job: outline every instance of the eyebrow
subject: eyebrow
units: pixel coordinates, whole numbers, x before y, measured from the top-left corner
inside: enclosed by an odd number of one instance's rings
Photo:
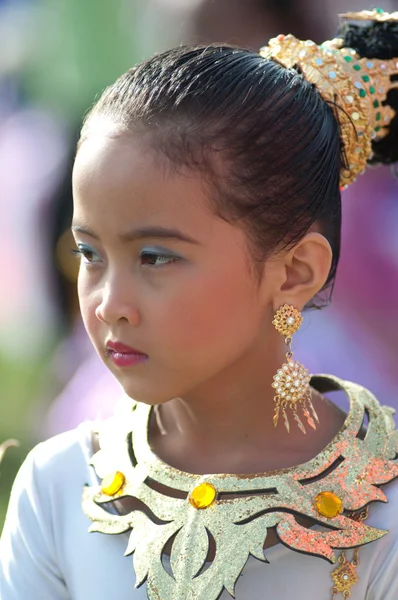
[[[175,228],[167,228],[160,226],[148,226],[120,234],[118,237],[122,242],[130,242],[146,238],[155,238],[174,239],[193,244],[199,244],[201,243],[188,235]],[[100,237],[84,226],[76,225],[72,225],[71,230],[74,232],[78,232],[89,236],[99,241]]]

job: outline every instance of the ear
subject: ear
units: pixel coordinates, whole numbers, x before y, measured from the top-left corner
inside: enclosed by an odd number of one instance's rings
[[[325,237],[317,232],[310,232],[289,251],[282,256],[278,265],[279,276],[279,289],[274,292],[274,309],[276,310],[283,304],[290,304],[301,310],[322,288],[326,282],[330,271],[333,256],[331,246]]]

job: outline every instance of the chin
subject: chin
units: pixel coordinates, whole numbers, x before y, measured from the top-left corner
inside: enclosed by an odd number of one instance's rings
[[[147,389],[143,390],[141,386],[138,386],[128,382],[123,382],[119,381],[126,395],[132,399],[138,402],[153,406],[166,403],[171,399],[175,397],[173,395],[165,397],[164,393],[161,393],[157,390],[153,390]]]

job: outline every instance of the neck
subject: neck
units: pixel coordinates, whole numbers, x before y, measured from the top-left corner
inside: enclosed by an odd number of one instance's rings
[[[276,429],[273,424],[274,406],[274,392],[271,385],[274,375],[284,361],[284,344],[268,355],[264,350],[247,355],[238,363],[231,366],[215,380],[210,381],[181,398],[176,398],[157,407],[150,431],[151,445],[156,453],[172,465],[187,471],[200,472],[253,472],[258,469],[264,471],[264,457],[277,451],[280,461],[290,451],[303,445],[303,434],[292,425],[291,431],[288,435],[281,422]],[[314,432],[310,430],[305,437],[311,443],[311,437]]]

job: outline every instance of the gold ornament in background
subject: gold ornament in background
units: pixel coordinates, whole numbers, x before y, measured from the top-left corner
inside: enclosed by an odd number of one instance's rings
[[[122,495],[117,492],[115,498],[130,497],[138,499],[137,507],[125,516],[109,512],[110,496],[103,494],[101,484],[83,487],[83,510],[91,521],[90,531],[113,535],[130,532],[125,555],[132,555],[137,587],[145,585],[148,600],[216,600],[225,588],[231,595],[249,557],[253,557],[266,564],[264,546],[268,530],[275,527],[279,540],[292,550],[323,558],[336,565],[332,574],[334,585],[333,593],[348,593],[356,578],[354,561],[348,563],[343,552],[374,541],[387,534],[386,530],[377,529],[365,523],[367,512],[362,508],[372,503],[388,501],[381,486],[398,477],[398,463],[394,460],[398,450],[398,432],[394,430],[393,409],[381,407],[373,395],[361,386],[327,376],[315,376],[310,383],[317,391],[324,393],[342,389],[349,395],[350,409],[343,427],[322,452],[304,464],[272,472],[246,475],[220,474],[197,475],[178,470],[163,462],[151,450],[147,432],[154,407],[134,403],[126,396],[118,405],[112,418],[99,424],[99,449],[91,462],[100,481],[109,473],[122,472],[125,478]],[[305,527],[298,522],[298,515],[321,527]],[[360,434],[366,413],[369,420],[365,438]],[[265,581],[273,563],[263,565]],[[192,497],[198,505],[192,505]]]
[[[298,362],[292,359],[292,336],[300,327],[303,321],[300,311],[290,305],[286,304],[279,308],[272,322],[278,332],[285,336],[285,342],[288,348],[286,356],[286,361],[274,376],[272,386],[276,390],[275,400],[274,427],[278,424],[280,414],[282,414],[287,431],[290,432],[290,425],[286,409],[290,409],[299,428],[305,434],[306,430],[298,412],[301,411],[311,428],[316,429],[315,422],[319,422],[317,414],[312,404],[312,395],[309,384],[311,379],[308,370]]]
[[[387,60],[360,58],[354,49],[342,47],[343,39],[328,40],[319,46],[310,40],[302,41],[290,34],[279,36],[270,40],[267,46],[260,49],[260,54],[265,58],[274,60],[287,68],[299,67],[307,81],[315,85],[322,97],[333,109],[340,124],[347,165],[341,169],[340,184],[343,189],[354,181],[359,174],[363,172],[372,153],[372,140],[378,141],[388,134],[388,128],[396,112],[389,106],[383,104],[390,89],[398,87],[398,82],[391,82],[391,75],[398,75],[398,58]],[[383,20],[388,20],[384,15]]]
[[[0,444],[0,464],[3,459],[6,451],[6,450],[11,447],[18,447],[19,445],[19,441],[14,439],[9,439]]]

